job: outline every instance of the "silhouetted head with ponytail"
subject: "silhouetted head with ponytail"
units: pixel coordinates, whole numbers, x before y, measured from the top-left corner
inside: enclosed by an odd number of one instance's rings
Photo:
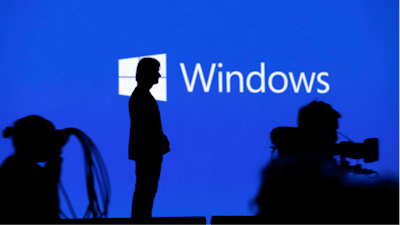
[[[64,135],[63,131],[56,131],[54,125],[49,121],[39,116],[31,115],[18,120],[14,124],[14,126],[5,128],[3,132],[3,137],[7,138],[11,138],[15,149],[15,154],[7,158],[0,167],[0,181],[1,185],[0,190],[0,222],[5,222],[16,221],[26,223],[59,220],[59,208],[57,188],[57,183],[59,180],[62,158],[60,156],[61,148],[67,141],[68,135]],[[47,162],[44,167],[38,165],[37,162]]]
[[[22,118],[16,121],[13,127],[7,127],[3,132],[3,137],[7,138],[11,137],[13,140],[13,144],[15,148],[15,155],[37,162],[41,162],[48,161],[50,157],[57,156],[60,154],[60,147],[56,143],[56,134],[54,125],[49,121],[39,116],[33,115]]]

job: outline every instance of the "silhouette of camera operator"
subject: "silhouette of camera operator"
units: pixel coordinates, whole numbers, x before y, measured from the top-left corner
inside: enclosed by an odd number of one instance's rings
[[[346,184],[346,171],[336,161],[332,156],[344,153],[344,151],[337,151],[343,147],[336,144],[339,114],[328,104],[315,101],[300,109],[298,120],[298,128],[290,127],[277,127],[271,133],[271,138],[275,149],[279,149],[279,157],[272,160],[263,172],[263,179],[260,191],[256,199],[259,209],[258,215],[262,223],[285,223],[289,224],[304,223],[399,223],[398,202],[399,196],[397,183],[394,187],[391,181],[378,183],[376,187],[350,186]],[[357,148],[358,144],[354,143],[350,146]],[[352,152],[350,156],[360,157]]]
[[[365,163],[369,163],[377,161],[379,157],[379,146],[377,138],[368,138],[362,143],[355,143],[345,136],[350,141],[343,141],[336,144],[337,139],[338,119],[341,117],[339,113],[333,109],[330,105],[323,102],[317,102],[315,101],[300,109],[298,120],[298,127],[276,127],[271,133],[271,138],[273,145],[273,151],[278,150],[280,156],[285,156],[299,154],[307,154],[313,157],[320,157],[326,160],[336,161],[333,156],[340,156],[341,168],[349,172],[353,172],[357,174],[377,174],[376,171],[361,168],[361,164],[350,166],[348,161],[346,161],[346,157],[354,159],[363,159]]]
[[[54,125],[49,121],[39,116],[32,115],[21,119],[15,122],[14,127],[7,127],[3,133],[4,138],[12,137],[13,144],[15,149],[15,154],[7,158],[2,165],[0,171],[0,203],[1,207],[0,214],[0,218],[1,222],[9,222],[22,221],[29,222],[52,221],[59,218],[59,203],[57,189],[57,183],[59,179],[62,158],[60,156],[62,146],[66,143],[68,136],[56,131]],[[45,167],[38,166],[37,162],[47,162]]]
[[[136,165],[136,182],[132,206],[132,218],[151,218],[154,199],[157,191],[163,157],[163,155],[170,151],[169,146],[169,142],[162,130],[160,115],[158,106],[156,101],[150,92],[152,86],[158,83],[160,62],[152,58],[142,58],[138,64],[136,78],[138,85],[133,92],[129,101],[129,109],[131,121],[129,148],[129,159],[134,160]]]

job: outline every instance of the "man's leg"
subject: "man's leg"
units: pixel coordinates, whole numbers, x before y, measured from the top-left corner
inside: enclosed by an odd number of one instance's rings
[[[162,158],[154,158],[150,159],[146,159],[136,160],[136,182],[134,195],[132,205],[132,218],[151,218],[154,199],[158,188],[158,183],[160,175],[161,168]]]

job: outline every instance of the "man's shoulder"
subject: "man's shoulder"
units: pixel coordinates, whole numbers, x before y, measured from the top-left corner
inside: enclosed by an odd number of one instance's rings
[[[151,104],[156,103],[156,101],[149,91],[138,90],[134,89],[136,90],[131,94],[130,101],[129,99],[130,104],[133,103],[138,103]]]
[[[135,89],[132,93],[130,98],[129,100],[130,104],[132,102],[140,102],[145,101],[146,97],[146,94],[141,91],[139,91]]]
[[[136,87],[132,93],[131,96],[131,98],[152,98],[152,96],[149,90],[143,89]]]

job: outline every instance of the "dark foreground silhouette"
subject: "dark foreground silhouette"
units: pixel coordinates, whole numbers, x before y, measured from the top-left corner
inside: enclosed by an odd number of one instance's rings
[[[158,82],[160,76],[159,71],[160,64],[157,60],[150,58],[142,58],[138,64],[136,78],[138,85],[133,92],[129,101],[129,108],[131,123],[129,149],[129,159],[135,160],[136,166],[136,183],[134,195],[132,203],[132,218],[151,218],[154,199],[157,191],[163,157],[163,154],[169,152],[169,142],[162,130],[160,115],[158,106],[156,101],[150,92],[151,87]]]
[[[66,139],[60,140],[56,134],[54,126],[50,121],[38,116],[28,116],[17,121],[13,127],[7,127],[4,131],[4,137],[12,137],[14,148],[15,146],[15,154],[7,158],[2,165],[0,171],[0,204],[1,206],[0,215],[1,222],[26,221],[32,222],[37,221],[50,221],[59,219],[59,206],[57,188],[57,184],[59,177],[62,158],[59,156],[61,152],[61,147],[65,144]],[[39,162],[47,162],[46,166],[42,167],[37,164]]]
[[[356,159],[362,159],[366,162],[373,162],[378,160],[378,152],[377,139],[367,139],[366,143],[360,144],[351,142],[336,144],[339,113],[333,110],[331,106],[322,102],[313,102],[300,110],[298,121],[298,128],[278,128],[271,132],[271,138],[275,149],[279,151],[279,156],[271,161],[264,171],[262,185],[256,200],[259,210],[258,215],[260,223],[296,224],[301,223],[334,223],[338,224],[349,223],[399,223],[399,189],[398,184],[388,180],[384,181],[377,181],[374,185],[366,186],[362,184],[350,185],[346,180],[346,175],[351,171],[367,174],[373,173],[369,170],[361,169],[356,170],[347,164],[345,157]],[[342,166],[332,157],[340,154]]]
[[[286,223],[290,224],[303,223],[334,223],[338,224],[349,223],[399,223],[399,190],[397,184],[390,182],[381,182],[373,187],[353,186],[345,185],[342,181],[340,177],[329,162],[308,156],[287,156],[279,159],[273,160],[264,172],[264,180],[257,201],[259,208],[259,216],[262,223]],[[329,169],[324,173],[324,169]]]
[[[81,143],[84,151],[85,167],[89,205],[83,218],[102,218],[107,217],[110,192],[110,184],[105,166],[101,156],[97,148],[88,136],[81,131],[75,128],[69,128],[62,130],[56,130],[53,124],[49,121],[39,116],[32,115],[21,119],[15,122],[14,127],[7,127],[2,134],[6,138],[12,137],[15,154],[7,158],[3,163],[0,169],[0,223],[60,223],[60,215],[66,216],[59,208],[59,203],[58,188],[60,187],[66,199],[72,214],[76,217],[68,200],[69,199],[59,179],[60,175],[62,158],[60,156],[62,148],[66,143],[70,135],[75,135]],[[39,162],[45,162],[44,167],[38,165]],[[101,192],[101,196],[96,195],[96,189]]]

